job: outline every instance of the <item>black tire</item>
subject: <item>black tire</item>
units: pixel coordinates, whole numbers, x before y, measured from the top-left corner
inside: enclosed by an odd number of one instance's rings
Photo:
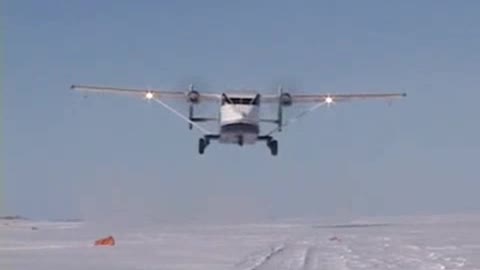
[[[270,148],[271,154],[271,155],[276,156],[277,156],[278,152],[278,142],[275,140],[273,140],[269,142],[268,147]]]
[[[200,155],[204,154],[205,149],[207,145],[207,143],[205,139],[204,138],[200,138],[199,141],[199,149],[198,147],[199,154],[202,154]]]

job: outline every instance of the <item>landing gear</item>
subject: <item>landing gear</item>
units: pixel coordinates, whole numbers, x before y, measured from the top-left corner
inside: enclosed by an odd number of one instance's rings
[[[239,146],[243,146],[244,142],[243,136],[239,136],[238,139],[238,144]]]
[[[218,140],[220,137],[220,135],[214,134],[208,134],[201,138],[199,139],[198,150],[199,154],[204,154],[206,147],[210,144],[211,140]]]
[[[212,140],[216,140],[220,139],[220,135],[216,134],[209,134],[199,139],[198,147],[198,151],[200,155],[204,155],[206,149]],[[266,144],[269,149],[272,156],[277,156],[278,154],[278,141],[273,138],[272,136],[266,135],[264,136],[259,136],[258,135],[257,140],[266,142]],[[245,144],[244,138],[245,137],[242,136],[238,137],[238,139],[237,143],[241,146]]]
[[[269,147],[271,154],[271,155],[276,156],[278,153],[278,142],[275,140],[268,140],[267,142],[267,146]]]
[[[257,140],[266,141],[266,144],[267,146],[270,150],[272,156],[277,156],[278,152],[278,141],[273,138],[273,137],[269,135],[265,135],[263,136],[259,136],[258,135]]]
[[[204,154],[205,148],[208,146],[209,142],[208,140],[204,138],[200,138],[199,141],[199,149],[198,147],[199,154]]]

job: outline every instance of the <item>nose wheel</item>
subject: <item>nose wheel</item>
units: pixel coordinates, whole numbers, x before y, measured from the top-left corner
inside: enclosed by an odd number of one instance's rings
[[[269,147],[271,154],[271,155],[276,156],[277,156],[278,152],[278,141],[272,139],[272,140],[267,141],[267,146]]]
[[[243,136],[239,136],[238,139],[238,144],[239,146],[243,146],[244,145],[244,141]]]

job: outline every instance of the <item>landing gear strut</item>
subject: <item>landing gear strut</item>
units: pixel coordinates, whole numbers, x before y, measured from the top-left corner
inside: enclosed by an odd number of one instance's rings
[[[204,154],[205,149],[209,144],[209,140],[206,138],[200,138],[199,141],[199,149],[198,147],[199,154]]]
[[[272,156],[277,156],[278,154],[278,141],[276,140],[271,136],[267,135],[268,136],[260,136],[256,139],[263,141],[266,141],[266,144],[269,149]],[[204,154],[206,148],[210,143],[211,140],[216,140],[220,138],[220,135],[210,134],[209,135],[205,135],[205,137],[199,139],[198,150],[198,151],[200,155]],[[239,137],[239,145],[243,145],[244,144],[243,137]]]
[[[276,156],[278,153],[278,142],[276,140],[272,139],[273,140],[268,140],[267,142],[267,146],[269,147],[271,154],[271,155]]]
[[[244,143],[243,136],[239,136],[238,139],[238,144],[239,146],[243,146]]]

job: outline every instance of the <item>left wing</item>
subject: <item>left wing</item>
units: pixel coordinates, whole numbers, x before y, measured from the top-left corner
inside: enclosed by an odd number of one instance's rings
[[[79,91],[89,92],[106,93],[131,96],[142,98],[150,99],[154,98],[159,99],[170,99],[183,100],[189,102],[213,101],[217,101],[221,100],[221,95],[216,93],[210,93],[198,92],[194,90],[186,91],[167,91],[155,89],[144,89],[128,88],[106,87],[102,86],[82,85],[72,85],[70,88]]]

